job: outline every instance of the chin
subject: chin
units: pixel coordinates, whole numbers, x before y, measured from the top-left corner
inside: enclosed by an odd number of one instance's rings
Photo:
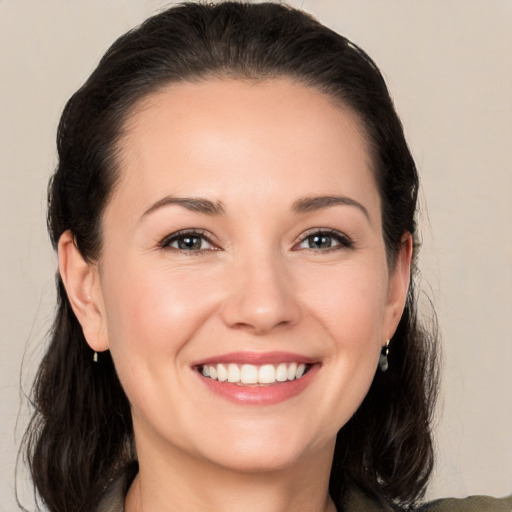
[[[268,473],[273,473],[283,471],[295,467],[300,464],[304,454],[295,450],[278,448],[274,447],[268,447],[257,450],[250,449],[242,452],[238,450],[234,451],[230,449],[229,451],[212,457],[212,462],[216,465],[233,472],[243,474]]]
[[[205,446],[204,453],[208,459],[217,465],[229,470],[241,473],[258,473],[279,472],[303,464],[306,460],[310,461],[319,453],[332,452],[336,438],[334,434],[313,436],[304,429],[295,429],[288,424],[284,426],[275,424],[274,429],[268,425],[255,429],[249,429],[226,437],[213,445]]]

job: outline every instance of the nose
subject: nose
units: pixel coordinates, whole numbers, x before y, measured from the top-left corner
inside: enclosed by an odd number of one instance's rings
[[[300,309],[294,286],[294,282],[284,264],[275,256],[268,255],[264,258],[253,257],[243,262],[238,261],[231,273],[230,289],[223,303],[221,313],[223,320],[229,327],[244,330],[256,335],[264,335],[278,328],[283,328],[291,326],[297,323],[300,317]]]

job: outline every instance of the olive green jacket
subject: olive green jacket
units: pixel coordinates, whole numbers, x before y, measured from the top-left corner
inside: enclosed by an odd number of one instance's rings
[[[463,499],[456,499],[452,498],[437,500],[420,507],[419,512],[512,512],[512,495],[501,499],[484,496],[474,496]],[[393,509],[387,505],[378,504],[356,491],[352,491],[348,495],[346,503],[343,512],[393,512]],[[98,512],[124,512],[124,500],[126,489],[126,483],[122,480],[118,480],[109,488],[100,505]]]
[[[499,499],[487,496],[473,496],[463,499],[447,498],[434,501],[421,506],[417,512],[512,512],[512,495],[508,497]],[[344,512],[394,512],[390,505],[377,504],[357,491],[354,491],[349,493]]]

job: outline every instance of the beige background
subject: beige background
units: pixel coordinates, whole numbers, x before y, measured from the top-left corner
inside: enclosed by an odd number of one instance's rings
[[[291,3],[315,14],[319,19],[363,46],[383,70],[401,115],[423,179],[422,199],[424,247],[421,256],[424,289],[434,299],[444,337],[443,415],[437,428],[438,464],[429,493],[430,497],[476,493],[504,494],[512,491],[512,67],[512,0],[298,0]],[[28,386],[42,349],[42,341],[52,319],[54,258],[45,233],[45,190],[47,178],[55,164],[55,134],[57,121],[66,99],[81,84],[112,40],[156,10],[164,2],[136,0],[0,0],[0,221],[1,225],[0,304],[0,512],[14,511],[14,471],[17,448],[26,420],[26,408],[20,408],[20,367],[24,356],[21,385]],[[20,469],[20,491],[30,509],[25,470]]]

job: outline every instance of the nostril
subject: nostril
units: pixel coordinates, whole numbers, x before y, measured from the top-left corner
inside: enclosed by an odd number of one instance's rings
[[[256,305],[253,298],[232,298],[228,303],[224,304],[221,314],[224,321],[230,328],[250,332],[254,334],[264,334],[274,330],[287,328],[297,322],[300,316],[300,311],[297,305],[289,298],[279,301],[269,301],[263,306]]]
[[[258,335],[263,335],[268,333],[277,329],[282,329],[288,327],[292,323],[287,320],[275,322],[275,324],[268,316],[262,320],[255,319],[251,323],[241,322],[236,323],[230,326],[233,329],[250,332],[250,333]]]

